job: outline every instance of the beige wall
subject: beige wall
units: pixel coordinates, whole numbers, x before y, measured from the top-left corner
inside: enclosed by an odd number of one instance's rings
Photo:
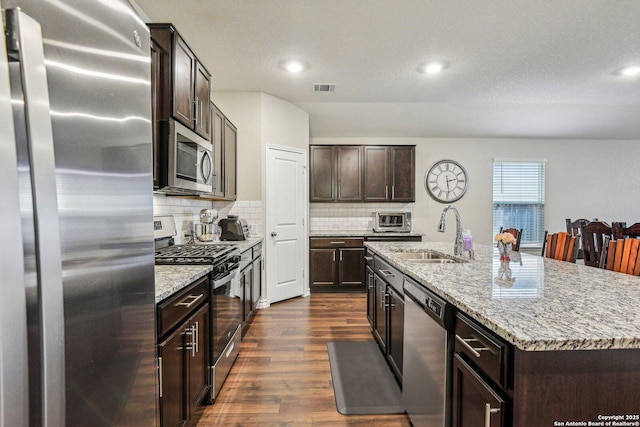
[[[263,93],[251,92],[213,92],[212,99],[217,107],[238,127],[238,200],[263,200],[263,190],[265,146],[269,144],[307,149],[309,142],[309,118],[308,114],[289,102]]]
[[[262,94],[254,92],[214,92],[211,98],[216,105],[238,129],[237,154],[238,158],[237,167],[237,200],[262,200],[262,186],[261,182],[262,172]]]
[[[455,203],[461,214],[463,227],[471,230],[476,242],[488,244],[492,242],[492,162],[494,158],[534,158],[547,160],[546,185],[545,225],[548,230],[560,231],[565,229],[565,218],[597,218],[607,221],[626,221],[630,223],[640,222],[640,186],[635,179],[640,150],[640,141],[597,141],[506,139],[358,138],[315,138],[310,142],[317,144],[416,144],[416,202],[413,209],[414,230],[425,233],[425,241],[453,241],[454,215],[449,212],[447,220],[447,232],[443,235],[435,231],[444,205],[436,202],[427,195],[423,182],[428,167],[437,160],[448,158],[458,161],[467,169],[469,176],[469,190],[461,200]]]

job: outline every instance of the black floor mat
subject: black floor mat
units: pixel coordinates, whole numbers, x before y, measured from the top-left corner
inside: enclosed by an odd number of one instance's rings
[[[397,414],[406,412],[402,403],[401,390],[376,343],[372,341],[340,341],[327,343],[332,378],[337,408],[338,412],[344,415],[383,414]]]

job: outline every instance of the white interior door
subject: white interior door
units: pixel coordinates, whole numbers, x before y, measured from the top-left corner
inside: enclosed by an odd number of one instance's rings
[[[267,254],[266,258],[267,296],[268,302],[272,303],[303,295],[305,291],[307,248],[305,221],[307,213],[306,151],[291,148],[267,146],[266,179],[266,244]]]

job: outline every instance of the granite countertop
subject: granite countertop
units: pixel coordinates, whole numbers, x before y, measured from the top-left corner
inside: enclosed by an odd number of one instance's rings
[[[163,300],[192,283],[199,278],[212,271],[212,267],[208,265],[155,265],[155,299],[157,303]],[[216,244],[233,245],[242,252],[264,241],[261,237],[254,237],[243,241],[226,241],[216,242]]]
[[[493,246],[475,245],[475,259],[464,263],[442,264],[418,264],[409,262],[397,255],[398,251],[416,251],[431,249],[453,256],[453,243],[423,242],[395,242],[391,243],[365,242],[366,246],[394,266],[490,329],[519,349],[527,351],[612,349],[640,349],[640,277],[584,266],[579,259],[576,264],[521,253],[521,263],[513,260],[510,264],[514,281],[506,281],[496,278],[500,263],[497,250]]]
[[[254,246],[263,241],[263,237],[251,237],[246,240],[242,241],[222,241],[216,242],[216,244],[233,245],[242,252]]]
[[[155,301],[158,303],[194,282],[194,281],[212,271],[211,265],[157,265],[154,267],[155,273]]]

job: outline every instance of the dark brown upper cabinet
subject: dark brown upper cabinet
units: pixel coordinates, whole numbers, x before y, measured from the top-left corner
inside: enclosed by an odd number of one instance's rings
[[[212,132],[213,154],[213,190],[209,197],[214,199],[235,200],[237,196],[237,129],[217,107],[211,101],[210,105],[211,111]]]
[[[310,200],[313,202],[332,202],[335,198],[334,192],[335,170],[334,147],[328,146],[310,146]]]
[[[207,140],[211,139],[210,95],[211,75],[189,47],[172,24],[148,24],[155,50],[159,52],[152,56],[152,74],[156,79],[155,84],[160,86],[151,89],[156,95],[155,104],[151,107],[155,110],[156,120],[165,121],[174,118],[196,132]],[[157,71],[156,67],[162,68]]]
[[[314,145],[310,147],[310,202],[415,202],[415,146],[347,146]]]
[[[362,201],[362,146],[337,146],[335,149],[337,184],[336,193],[336,201],[343,202],[355,202]]]

